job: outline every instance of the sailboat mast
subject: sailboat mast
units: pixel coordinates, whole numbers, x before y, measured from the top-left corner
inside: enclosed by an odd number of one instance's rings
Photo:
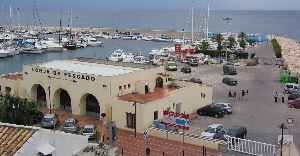
[[[192,7],[192,23],[191,21],[192,25],[192,42],[194,42],[194,7]]]
[[[208,33],[209,29],[208,31],[209,27],[209,23],[210,11],[210,0],[208,0],[208,5],[207,12],[206,25],[206,38],[208,41]]]

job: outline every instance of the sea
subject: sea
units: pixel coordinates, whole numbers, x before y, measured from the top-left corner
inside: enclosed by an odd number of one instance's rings
[[[72,11],[73,22],[73,26],[78,27],[101,27],[124,28],[136,28],[156,30],[160,30],[191,31],[191,10],[142,10],[104,11],[100,10],[94,11]],[[211,11],[209,21],[209,32],[240,32],[265,34],[275,34],[289,37],[300,41],[300,11]],[[139,53],[146,55],[153,49],[157,49],[168,46],[172,46],[172,43],[163,43],[140,41],[118,40],[103,40],[105,47],[79,49],[74,51],[54,52],[50,52],[42,54],[24,54],[8,58],[0,59],[0,74],[22,71],[22,65],[59,59],[68,59],[80,57],[104,58],[109,56],[114,50],[119,48],[124,49],[130,52]],[[59,19],[63,19],[63,24],[66,25],[70,22],[68,13],[45,11],[40,10],[39,18],[42,24],[51,26],[58,25]],[[202,10],[196,10],[194,14],[194,30],[203,32],[206,12]],[[32,11],[24,12],[21,19],[16,16],[12,22],[16,24],[31,25],[38,20],[33,18]],[[2,9],[2,16],[0,16],[0,25],[9,23],[8,15],[5,16]],[[231,20],[223,20],[226,18]]]

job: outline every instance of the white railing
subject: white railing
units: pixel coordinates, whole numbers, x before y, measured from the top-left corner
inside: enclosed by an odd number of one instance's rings
[[[277,149],[275,145],[250,140],[238,138],[227,136],[225,136],[225,137],[227,141],[227,149],[232,151],[249,154],[251,155],[262,156],[276,156],[277,154]]]

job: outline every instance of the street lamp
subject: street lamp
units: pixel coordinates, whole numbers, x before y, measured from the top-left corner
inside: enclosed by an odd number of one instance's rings
[[[135,100],[133,104],[134,108],[134,134],[136,139],[137,135],[137,130],[136,125],[137,125],[136,121],[137,115],[136,116],[137,111],[137,107],[136,109],[137,105],[136,107],[137,103]]]
[[[286,125],[283,123],[282,122],[279,126],[279,127],[281,130],[281,134],[280,147],[280,156],[284,155],[283,154],[282,147],[283,149],[283,138],[284,140],[283,135],[284,129],[287,129]]]

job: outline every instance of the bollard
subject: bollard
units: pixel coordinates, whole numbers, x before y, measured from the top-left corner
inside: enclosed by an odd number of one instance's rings
[[[123,156],[124,152],[122,147],[121,154]]]
[[[150,148],[148,146],[146,149],[146,156],[150,156]]]
[[[165,155],[163,151],[163,156]]]
[[[182,156],[184,156],[184,151],[182,151]]]

